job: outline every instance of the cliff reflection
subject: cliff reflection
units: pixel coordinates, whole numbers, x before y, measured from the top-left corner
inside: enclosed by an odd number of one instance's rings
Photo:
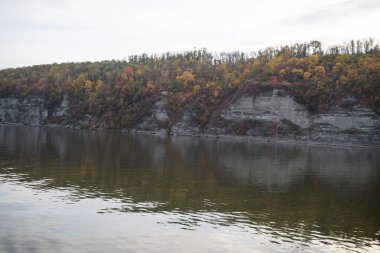
[[[288,145],[256,144],[213,139],[194,139],[187,137],[168,138],[164,137],[140,135],[129,135],[120,133],[83,131],[26,127],[0,126],[0,174],[4,180],[9,178],[38,189],[70,189],[72,201],[94,197],[117,198],[126,203],[121,207],[103,211],[150,212],[161,212],[172,211],[197,213],[208,211],[233,214],[240,213],[222,221],[227,225],[239,219],[248,224],[264,224],[280,231],[288,229],[301,229],[305,236],[312,231],[317,231],[325,235],[337,235],[379,239],[380,221],[379,215],[380,209],[380,176],[380,158],[377,150],[296,146]]]

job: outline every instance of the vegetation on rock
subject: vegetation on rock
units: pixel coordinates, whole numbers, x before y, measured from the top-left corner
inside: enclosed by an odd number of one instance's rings
[[[16,97],[21,99],[32,96],[44,98],[46,109],[51,110],[59,104],[66,93],[73,102],[69,112],[74,121],[82,119],[87,114],[92,115],[92,124],[105,124],[110,128],[128,128],[133,126],[147,111],[159,96],[165,91],[165,105],[170,115],[167,124],[171,124],[186,104],[191,104],[198,116],[197,120],[199,125],[205,125],[209,120],[212,112],[226,97],[238,89],[246,93],[255,93],[266,87],[281,87],[287,89],[299,103],[303,104],[312,112],[324,112],[341,97],[351,95],[380,113],[380,47],[372,39],[352,41],[323,50],[320,42],[316,41],[279,47],[270,47],[264,50],[248,54],[239,52],[213,54],[204,49],[183,52],[149,56],[145,54],[132,56],[124,61],[112,61],[52,64],[0,70],[0,97]]]

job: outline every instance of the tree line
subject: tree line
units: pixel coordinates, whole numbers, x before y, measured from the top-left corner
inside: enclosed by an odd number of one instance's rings
[[[50,111],[61,102],[65,93],[74,101],[71,112],[74,121],[82,118],[87,114],[91,114],[96,122],[106,122],[109,127],[121,128],[132,126],[163,91],[167,92],[166,105],[171,114],[175,115],[183,105],[196,98],[200,101],[193,108],[199,112],[199,124],[206,124],[214,107],[226,96],[239,89],[243,92],[256,93],[261,87],[282,87],[289,90],[298,102],[305,105],[312,112],[324,112],[341,97],[351,95],[380,113],[380,47],[373,39],[346,42],[324,49],[320,41],[314,41],[278,47],[272,47],[251,53],[235,52],[212,53],[203,48],[177,53],[166,53],[159,55],[133,55],[124,60],[93,62],[68,63],[41,65],[11,69],[0,70],[0,97],[14,97],[22,99],[33,96],[44,98],[46,108]]]

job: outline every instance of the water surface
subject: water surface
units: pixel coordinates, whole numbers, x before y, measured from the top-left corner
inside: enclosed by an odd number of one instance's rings
[[[380,150],[318,147],[248,143],[214,139],[196,139],[188,137],[169,138],[145,135],[130,135],[114,132],[98,132],[13,126],[0,126],[0,252],[251,252],[380,252]]]

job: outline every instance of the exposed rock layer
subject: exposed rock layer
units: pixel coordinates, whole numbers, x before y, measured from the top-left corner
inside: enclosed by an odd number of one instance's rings
[[[335,104],[328,111],[321,113],[310,113],[304,106],[299,104],[284,90],[273,89],[261,92],[257,94],[236,94],[228,99],[228,103],[222,103],[214,112],[207,124],[201,126],[193,120],[198,116],[190,104],[181,109],[181,114],[172,119],[165,105],[166,93],[164,92],[160,95],[147,113],[137,122],[133,128],[135,130],[166,133],[177,135],[229,135],[235,136],[242,135],[275,139],[288,139],[349,145],[361,145],[380,146],[380,117],[371,109],[364,105],[359,103],[353,98],[348,96]],[[0,123],[18,123],[30,125],[45,125],[60,121],[62,125],[67,126],[68,122],[72,122],[70,97],[64,96],[61,103],[49,112],[44,107],[44,100],[40,98],[28,98],[21,100],[14,98],[0,98]],[[91,115],[86,114],[84,119],[69,124],[69,126],[75,127],[91,126]]]

